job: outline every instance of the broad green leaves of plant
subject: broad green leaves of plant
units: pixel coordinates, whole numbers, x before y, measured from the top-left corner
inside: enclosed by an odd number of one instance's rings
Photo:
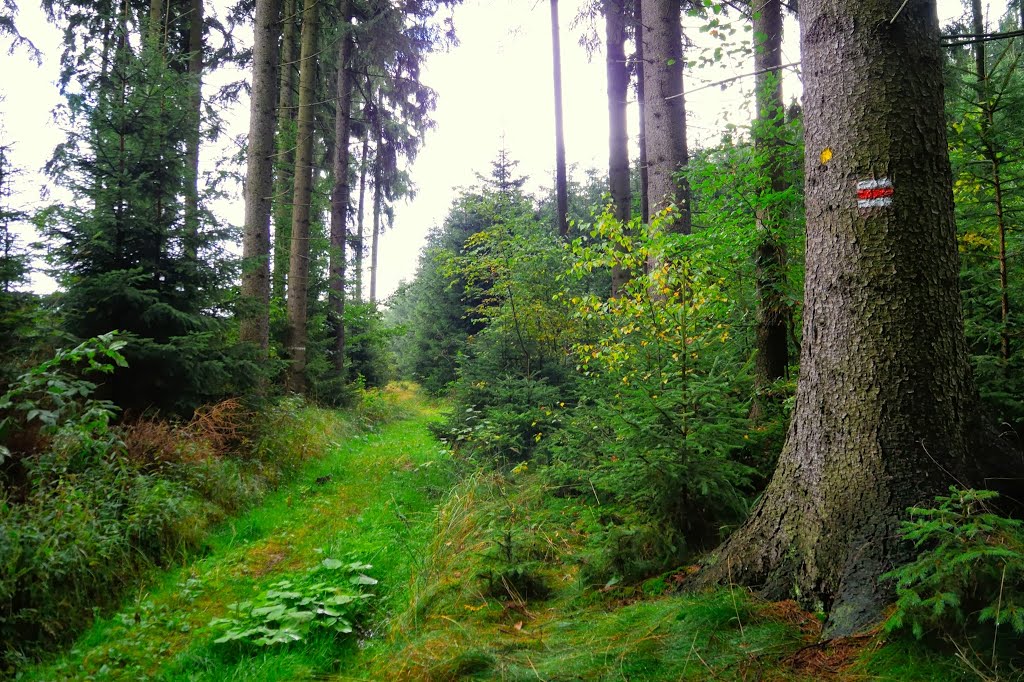
[[[373,596],[363,591],[365,587],[375,585],[378,581],[365,574],[373,566],[357,562],[346,563],[333,558],[327,558],[304,574],[277,582],[254,599],[230,604],[231,616],[212,619],[208,627],[220,635],[213,641],[217,644],[239,643],[263,647],[299,642],[318,630],[338,636],[351,634],[365,602]]]
[[[128,342],[118,338],[115,331],[85,341],[71,349],[59,349],[52,358],[36,366],[18,378],[7,393],[0,397],[0,411],[9,413],[0,422],[0,443],[17,427],[16,414],[26,422],[38,421],[42,424],[44,433],[54,434],[63,429],[96,435],[106,432],[110,421],[117,411],[117,407],[110,401],[89,398],[98,386],[80,375],[90,373],[112,373],[116,367],[126,367],[127,363],[121,352]],[[11,454],[4,445],[0,445],[0,464]]]

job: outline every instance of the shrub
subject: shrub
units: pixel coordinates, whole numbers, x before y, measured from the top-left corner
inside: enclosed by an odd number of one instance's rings
[[[307,460],[327,450],[341,435],[342,422],[334,412],[311,407],[295,397],[253,407],[233,399],[201,409],[190,423],[176,424],[149,417],[114,426],[115,406],[92,395],[98,386],[82,376],[83,371],[105,373],[121,361],[121,341],[109,334],[62,352],[22,376],[0,400],[3,454],[17,465],[18,483],[0,489],[0,676],[50,643],[67,639],[91,619],[94,608],[112,605],[123,589],[153,565],[169,564],[201,545],[209,526],[255,502],[266,490],[292,474]],[[366,392],[364,420],[384,417],[389,401]]]

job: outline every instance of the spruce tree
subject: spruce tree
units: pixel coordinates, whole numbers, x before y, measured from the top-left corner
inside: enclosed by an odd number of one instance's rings
[[[228,389],[234,377],[220,348],[219,324],[205,312],[219,305],[224,274],[212,231],[198,236],[190,232],[185,210],[190,172],[186,138],[194,120],[194,88],[187,72],[187,38],[171,32],[172,42],[145,37],[136,19],[139,9],[125,0],[116,6],[67,3],[54,9],[67,18],[66,33],[72,40],[64,57],[66,103],[62,112],[69,127],[67,141],[59,146],[47,168],[53,179],[72,194],[72,202],[51,207],[43,214],[46,231],[53,244],[52,257],[58,267],[64,328],[77,338],[87,338],[117,329],[125,332],[131,341],[125,352],[129,367],[114,374],[105,387],[112,398],[125,408],[155,407],[183,411]],[[99,60],[83,59],[93,52],[78,43],[88,27],[99,31],[105,42]]]
[[[891,594],[878,577],[910,557],[911,548],[897,540],[905,509],[931,499],[956,483],[1016,483],[1020,455],[1007,456],[983,422],[968,361],[958,283],[958,258],[943,100],[942,62],[935,1],[901,5],[883,0],[806,0],[801,3],[801,42],[805,83],[807,256],[800,378],[790,431],[773,478],[747,521],[717,553],[704,578],[761,586],[770,599],[793,597],[827,611],[829,634],[848,635],[878,620]]]

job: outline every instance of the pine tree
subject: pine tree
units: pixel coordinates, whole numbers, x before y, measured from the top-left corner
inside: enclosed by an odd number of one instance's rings
[[[624,223],[628,222],[631,216],[632,206],[628,144],[627,112],[627,99],[630,80],[629,68],[625,55],[625,43],[629,16],[625,0],[605,0],[604,13],[605,17],[607,93],[609,112],[609,186],[616,219]],[[629,278],[629,273],[620,266],[615,264],[612,275],[612,296],[619,295]]]
[[[314,126],[314,100],[315,102],[320,4],[317,0],[305,0],[304,4],[301,40],[300,72],[293,202],[287,306],[288,320],[287,351],[291,362],[287,382],[290,391],[304,393],[307,386],[308,299],[310,279],[310,226],[312,203]]]
[[[789,365],[788,321],[790,316],[783,289],[785,278],[785,254],[780,234],[785,224],[784,203],[779,199],[788,187],[784,169],[782,130],[785,112],[782,94],[781,68],[783,19],[781,0],[767,0],[755,4],[752,19],[757,120],[754,125],[754,145],[762,177],[755,218],[760,239],[754,255],[758,303],[756,330],[755,388],[752,416],[756,419],[764,414],[771,384],[785,376]]]
[[[77,39],[86,26],[95,28],[111,41],[100,60],[75,70],[77,41],[67,48],[64,74],[78,83],[67,91],[65,113],[70,126],[67,141],[58,148],[47,169],[75,197],[70,204],[51,207],[44,215],[48,235],[54,243],[53,257],[61,267],[61,306],[67,331],[84,339],[120,328],[133,339],[125,353],[130,367],[115,374],[107,385],[113,399],[126,408],[153,406],[185,411],[207,396],[218,395],[231,380],[230,371],[216,346],[218,324],[203,313],[219,301],[220,261],[212,252],[214,233],[192,242],[186,219],[188,165],[185,136],[193,119],[193,93],[180,34],[172,44],[145,39],[140,50],[132,46],[132,6],[125,0],[108,16],[94,14],[96,7],[63,7],[83,22],[69,21],[68,34]],[[199,258],[187,256],[193,243]]]
[[[555,172],[556,213],[555,217],[558,234],[564,238],[568,232],[568,195],[562,97],[562,77],[559,20],[558,15],[558,0],[550,0],[551,25],[553,58],[552,58],[555,116],[554,120],[555,130],[556,164]]]
[[[276,28],[280,11],[279,0],[261,0],[256,4],[253,58],[253,80],[250,108],[249,143],[247,165],[241,294],[239,305],[240,337],[243,342],[253,343],[265,351],[269,346],[270,266],[270,224],[272,205],[271,197],[274,145],[274,111],[276,67],[278,61]]]
[[[986,467],[1020,465],[1003,453],[987,456],[998,444],[980,422],[977,397],[969,369],[958,285],[958,260],[943,105],[942,69],[935,1],[896,6],[885,0],[805,0],[801,5],[801,42],[805,83],[807,256],[802,362],[796,403],[788,437],[771,482],[747,521],[718,552],[704,579],[762,585],[768,598],[797,597],[829,612],[828,633],[847,635],[877,620],[890,595],[878,576],[906,559],[908,548],[895,540],[904,509],[946,490],[954,481],[979,482]]]
[[[350,69],[353,41],[350,33],[352,12],[350,0],[342,0],[340,4],[341,19],[339,27],[337,64],[334,156],[333,173],[334,184],[331,196],[330,259],[328,288],[332,330],[334,339],[332,351],[335,374],[344,381],[345,367],[345,298],[346,254],[350,195],[349,173],[350,159],[350,133],[353,90],[353,76]]]
[[[641,33],[638,39],[643,43],[644,106],[646,165],[648,177],[648,203],[652,211],[660,211],[673,204],[678,211],[668,224],[671,230],[689,235],[691,229],[691,200],[689,187],[685,180],[677,184],[676,175],[687,163],[689,154],[687,141],[686,114],[683,81],[684,58],[682,44],[680,3],[676,0],[644,0],[641,4]]]
[[[294,187],[294,159],[296,136],[296,77],[299,60],[297,35],[298,19],[301,0],[284,0],[282,11],[282,29],[277,118],[278,123],[276,160],[274,170],[273,244],[272,298],[284,302],[286,281],[290,260],[289,256],[292,213],[291,193]]]

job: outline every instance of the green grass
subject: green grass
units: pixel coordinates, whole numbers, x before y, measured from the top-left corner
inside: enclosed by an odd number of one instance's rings
[[[589,538],[597,514],[589,499],[553,496],[532,471],[507,476],[485,472],[456,477],[457,466],[427,429],[437,410],[410,393],[402,395],[410,417],[336,444],[321,458],[310,459],[293,482],[270,495],[262,506],[222,525],[209,542],[207,554],[151,582],[112,616],[100,619],[67,653],[48,664],[23,671],[24,680],[463,680],[961,680],[953,662],[911,642],[887,643],[871,638],[817,646],[818,620],[792,603],[763,604],[740,588],[693,596],[674,592],[686,572],[670,573],[633,586],[593,582]],[[358,637],[315,636],[295,644],[267,649],[214,644],[209,620],[225,615],[229,603],[251,597],[284,577],[300,574],[327,557],[368,562],[378,580],[371,612]]]
[[[209,539],[207,555],[159,577],[140,591],[111,617],[98,619],[66,655],[48,664],[23,671],[21,680],[90,679],[119,680],[167,679],[222,680],[281,680],[304,679],[337,671],[341,660],[352,655],[356,645],[321,636],[280,650],[258,651],[215,645],[207,625],[212,618],[225,615],[227,604],[248,598],[285,576],[303,571],[328,557],[358,559],[374,565],[371,575],[386,580],[373,607],[377,613],[391,612],[403,601],[418,547],[428,542],[436,499],[451,486],[447,457],[425,426],[435,416],[431,407],[409,395],[403,400],[415,415],[337,444],[321,458],[310,460],[293,481],[268,496],[262,505],[225,524]]]

